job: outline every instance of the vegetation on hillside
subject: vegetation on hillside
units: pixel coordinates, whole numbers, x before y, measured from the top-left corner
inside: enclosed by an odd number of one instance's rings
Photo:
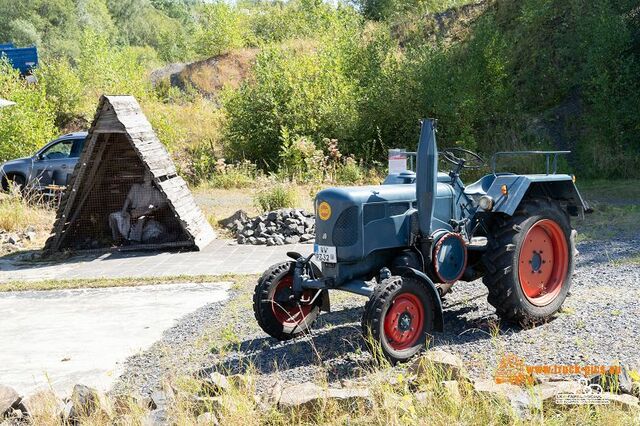
[[[640,42],[640,12],[633,0],[607,0],[586,3],[579,0],[482,1],[473,5],[461,0],[369,0],[332,4],[317,0],[210,2],[195,0],[66,0],[19,2],[0,0],[0,41],[13,41],[20,45],[36,44],[42,52],[37,84],[28,85],[5,64],[0,66],[0,96],[19,102],[17,106],[0,110],[0,161],[30,153],[57,133],[87,126],[100,93],[130,93],[137,97],[185,175],[192,181],[216,180],[220,159],[237,164],[247,159],[259,168],[285,177],[316,180],[328,177],[322,164],[331,160],[331,142],[337,140],[344,157],[336,164],[353,178],[355,164],[372,166],[384,160],[385,149],[395,147],[415,148],[419,118],[427,116],[439,118],[441,146],[461,145],[488,155],[499,149],[544,148],[573,149],[568,166],[581,176],[604,178],[640,177]],[[148,72],[170,62],[199,60],[247,47],[257,52],[248,76],[227,86],[217,79],[214,87],[223,87],[215,96],[186,84],[176,88],[167,82],[151,86]]]

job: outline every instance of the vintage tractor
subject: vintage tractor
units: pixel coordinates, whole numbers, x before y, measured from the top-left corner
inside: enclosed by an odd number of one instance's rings
[[[264,332],[280,340],[293,338],[308,330],[321,311],[329,311],[329,290],[343,290],[368,297],[362,320],[363,331],[391,362],[405,361],[423,348],[432,331],[443,331],[442,298],[458,280],[473,281],[481,277],[489,291],[488,300],[502,319],[527,324],[544,322],[559,310],[570,288],[574,264],[576,232],[571,228],[570,216],[579,216],[588,211],[570,175],[556,173],[558,155],[567,151],[529,151],[498,153],[492,158],[493,172],[466,187],[460,179],[461,170],[483,166],[484,162],[476,153],[458,148],[443,150],[442,158],[454,165],[449,173],[438,172],[435,120],[425,118],[422,122],[415,173],[411,171],[390,175],[381,186],[329,188],[318,193],[315,201],[316,219],[316,240],[314,253],[305,257],[295,253],[287,254],[293,259],[271,266],[258,281],[253,298],[255,317]],[[496,159],[501,155],[540,154],[546,156],[547,173],[522,175],[496,172]]]

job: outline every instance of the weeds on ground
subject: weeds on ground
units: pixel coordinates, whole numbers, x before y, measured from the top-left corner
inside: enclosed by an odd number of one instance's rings
[[[257,208],[264,212],[285,208],[292,208],[297,206],[299,200],[299,196],[296,187],[287,182],[277,182],[260,190],[259,189],[254,198],[254,202]]]
[[[11,232],[21,231],[32,225],[37,230],[42,230],[49,229],[53,222],[55,213],[53,209],[48,207],[42,203],[41,195],[33,191],[22,192],[13,186],[8,193],[0,193],[0,230]]]
[[[227,164],[223,158],[216,160],[215,170],[209,179],[204,182],[203,187],[208,188],[235,189],[242,189],[251,187],[260,175],[255,165],[248,161],[244,161],[236,164]]]

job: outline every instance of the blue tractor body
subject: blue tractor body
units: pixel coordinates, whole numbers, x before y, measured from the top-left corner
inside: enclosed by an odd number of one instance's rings
[[[256,288],[256,294],[271,294],[265,290],[281,274],[290,275],[290,287],[283,293],[276,291],[267,302],[276,303],[273,312],[283,308],[291,318],[306,309],[317,306],[319,310],[329,310],[328,290],[343,290],[370,297],[363,316],[363,329],[382,345],[383,353],[392,361],[405,360],[419,349],[424,332],[443,330],[441,299],[458,280],[471,281],[482,277],[490,292],[489,301],[503,318],[523,322],[544,320],[557,311],[568,291],[573,267],[575,231],[571,230],[569,218],[589,211],[570,175],[556,173],[556,156],[565,152],[525,152],[520,154],[547,155],[547,173],[523,175],[495,172],[495,156],[493,172],[466,187],[459,176],[468,161],[456,156],[456,149],[444,150],[442,156],[456,166],[448,173],[439,172],[435,120],[423,120],[416,161],[417,170],[390,175],[380,186],[342,187],[325,189],[316,195],[316,241],[313,255],[306,258],[291,252],[292,261],[277,265],[266,272]],[[277,338],[289,338],[307,329],[309,316],[302,323],[298,322],[287,332],[277,324],[266,324],[269,316],[259,299],[254,299],[257,319],[265,331]],[[496,156],[515,154],[499,152]]]
[[[576,216],[588,209],[581,197],[571,175],[554,173],[529,175],[501,174],[488,174],[466,188],[458,176],[437,171],[435,159],[437,151],[433,122],[427,121],[423,129],[418,156],[418,173],[406,172],[388,177],[382,185],[373,186],[329,188],[319,192],[316,197],[316,254],[325,245],[336,249],[336,260],[322,263],[322,270],[333,285],[350,291],[349,280],[371,279],[385,265],[402,251],[414,245],[421,236],[428,236],[427,241],[433,242],[434,236],[453,231],[456,225],[463,224],[458,231],[465,235],[468,243],[475,236],[474,229],[480,220],[488,215],[502,214],[513,215],[526,196],[551,196],[562,203],[569,213]],[[493,204],[491,211],[486,211],[477,205],[481,196],[491,197]],[[318,212],[318,206],[324,203],[329,204],[331,213],[324,221]],[[363,287],[359,283],[355,288],[364,295],[371,295],[373,286]],[[420,174],[420,167],[427,170]]]

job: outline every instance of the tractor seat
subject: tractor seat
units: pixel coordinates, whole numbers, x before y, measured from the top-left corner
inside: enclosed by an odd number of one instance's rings
[[[488,189],[489,189],[496,177],[495,175],[491,174],[483,177],[477,181],[465,187],[463,192],[467,195],[472,196],[481,196],[486,195]]]

